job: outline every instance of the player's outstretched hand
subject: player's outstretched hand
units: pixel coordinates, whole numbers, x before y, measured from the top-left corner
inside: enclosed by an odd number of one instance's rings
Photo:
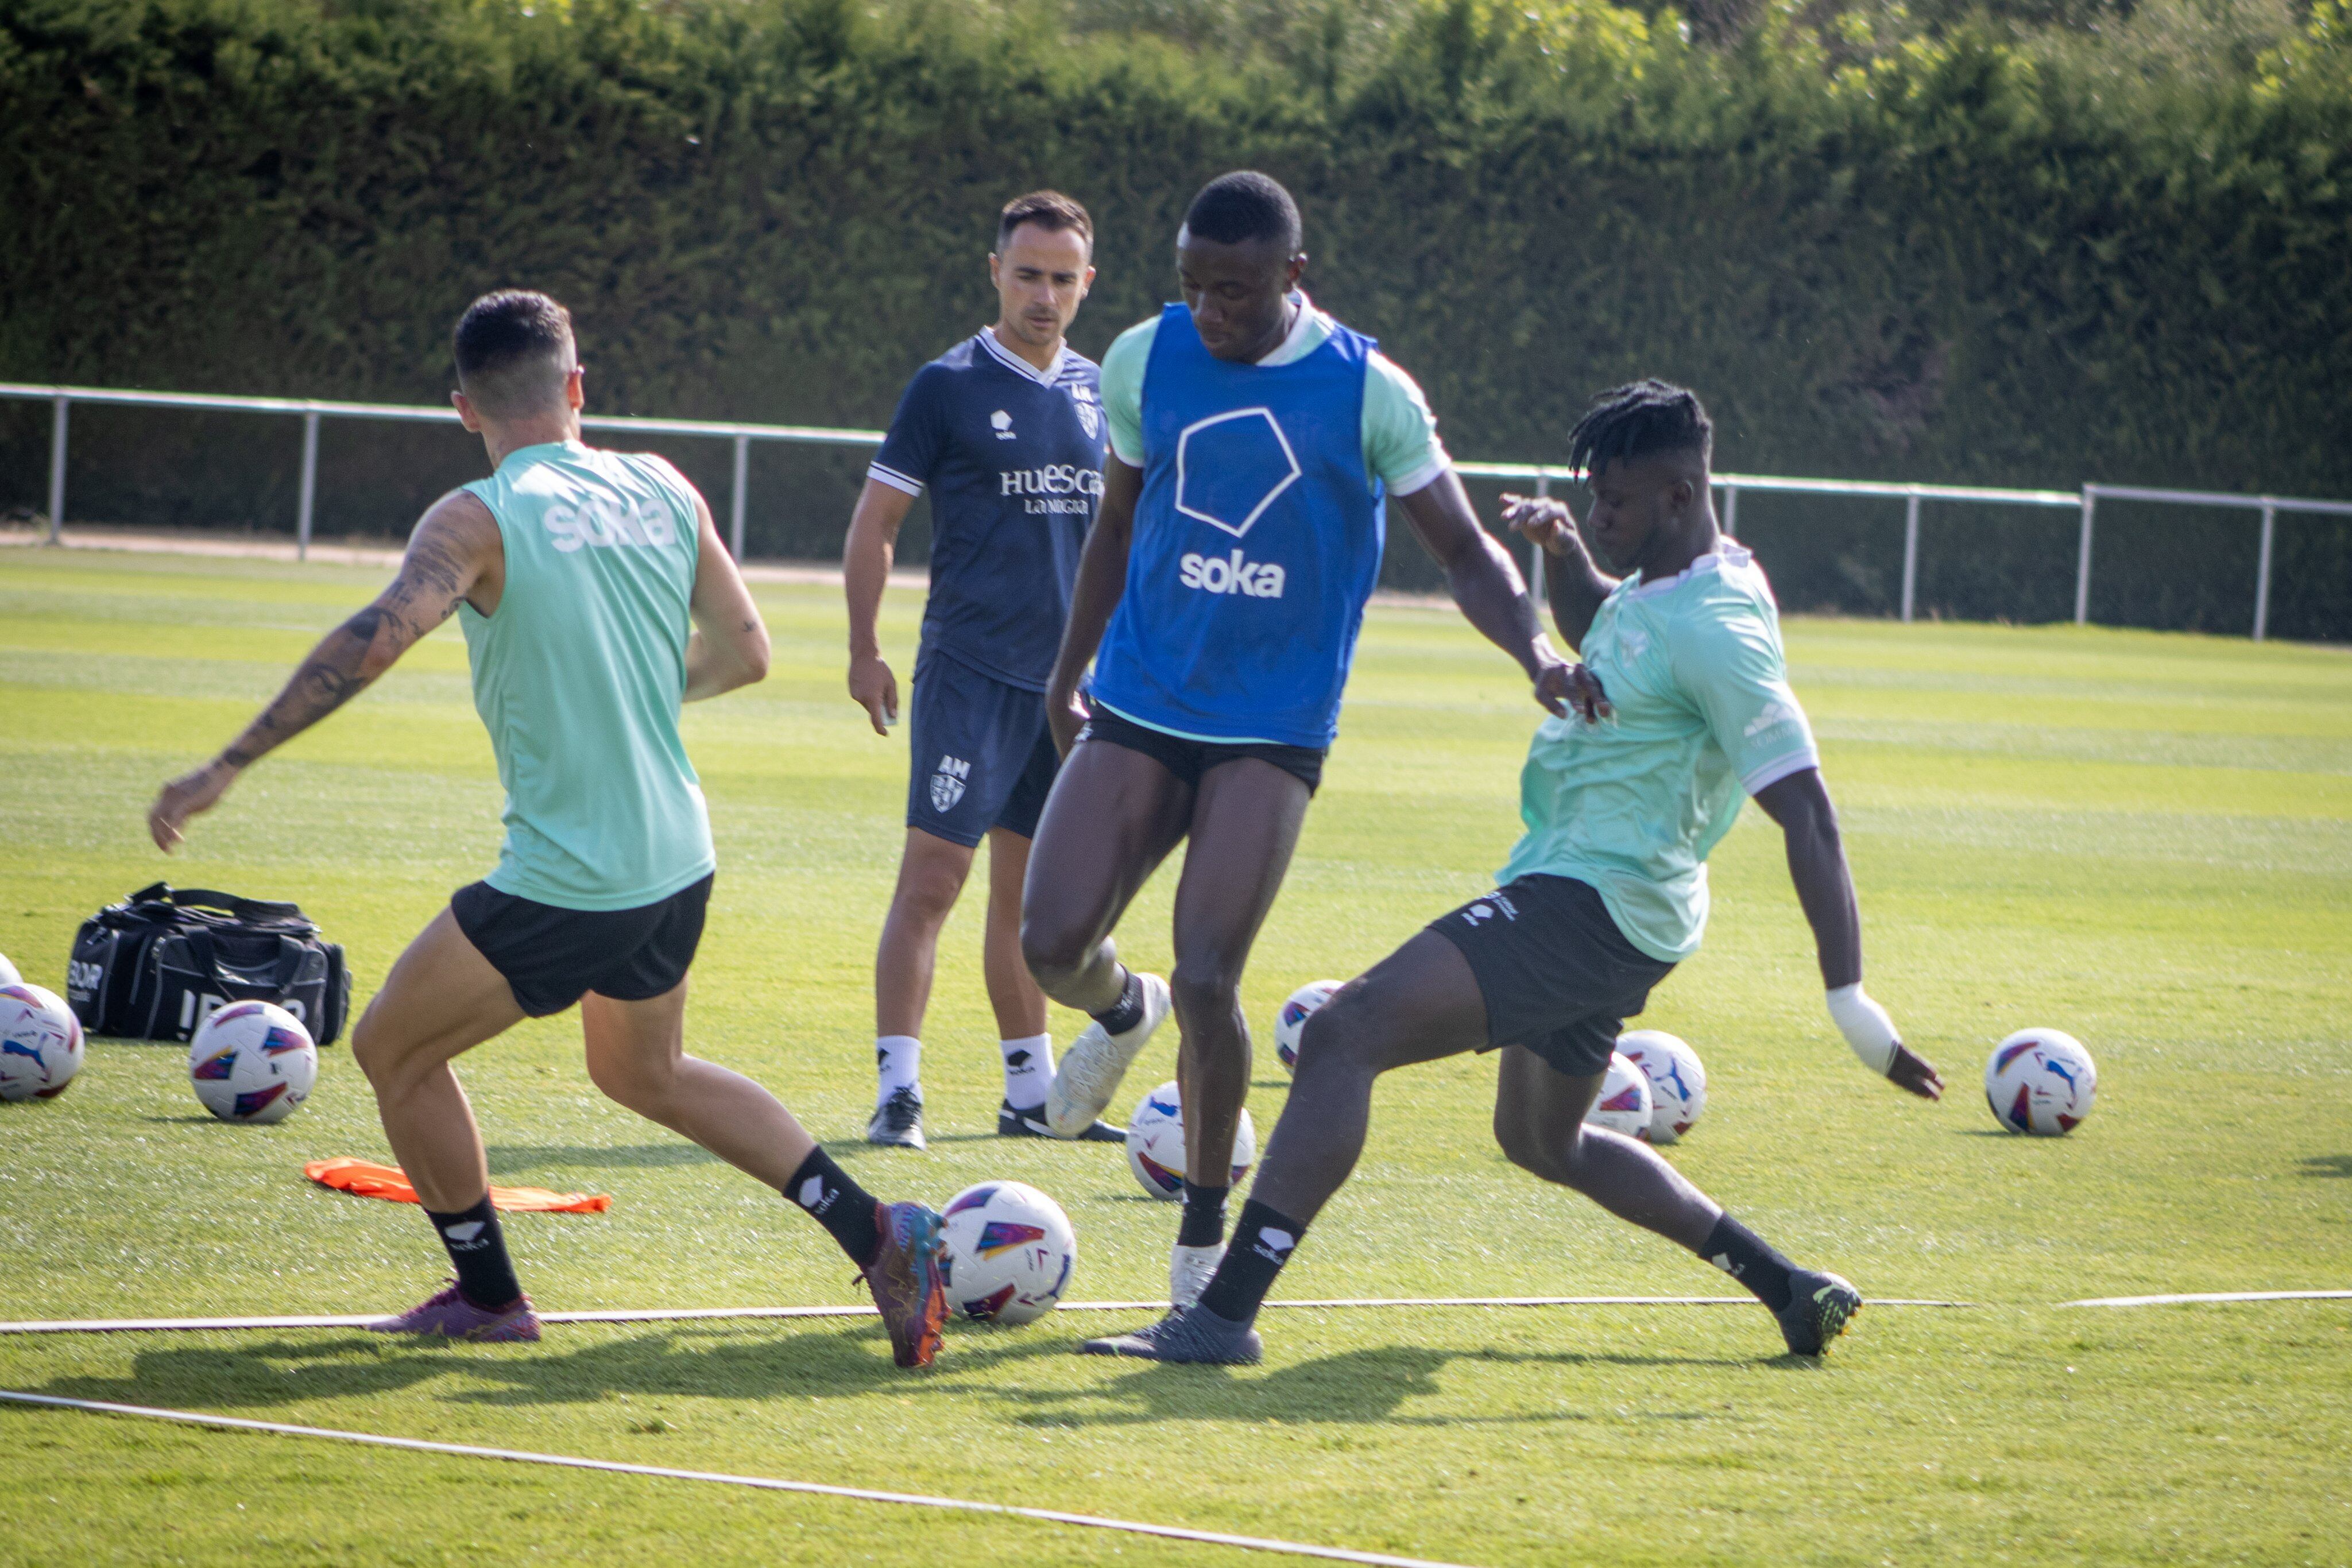
[[[1937,1069],[1902,1042],[1889,1012],[1857,982],[1827,990],[1826,1000],[1831,1018],[1864,1065],[1907,1092],[1931,1101],[1940,1100],[1945,1083]]]
[[[1931,1101],[1940,1101],[1946,1085],[1941,1074],[1934,1065],[1898,1041],[1895,1048],[1895,1057],[1886,1072],[1887,1078],[1898,1087],[1919,1097]]]
[[[853,656],[847,675],[850,696],[867,711],[875,733],[887,737],[889,726],[896,722],[899,706],[895,675],[887,662],[878,656]]]
[[[1500,498],[1504,507],[1501,518],[1507,528],[1516,530],[1553,555],[1569,555],[1576,539],[1573,515],[1565,504],[1550,497],[1531,497],[1507,492]]]
[[[237,777],[239,769],[218,759],[166,783],[148,814],[150,832],[158,848],[168,854],[183,839],[182,827],[189,818],[215,805]]]
[[[1589,724],[1614,714],[1601,680],[1583,664],[1557,662],[1543,666],[1536,678],[1534,693],[1537,701],[1556,716],[1565,716],[1571,709]]]

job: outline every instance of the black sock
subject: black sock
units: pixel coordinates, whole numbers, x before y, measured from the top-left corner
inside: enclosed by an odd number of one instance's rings
[[[837,1166],[820,1147],[813,1149],[788,1183],[784,1193],[827,1230],[854,1262],[862,1269],[872,1262],[880,1247],[877,1200]]]
[[[1126,977],[1119,998],[1111,1008],[1090,1016],[1108,1032],[1115,1035],[1126,1032],[1140,1022],[1144,1015],[1143,988],[1139,978],[1133,971],[1121,968]]]
[[[473,1207],[454,1214],[425,1211],[446,1248],[457,1275],[458,1291],[468,1303],[487,1311],[499,1311],[514,1304],[522,1295],[492,1202],[487,1194]]]
[[[1244,1324],[1253,1322],[1263,1301],[1307,1228],[1253,1198],[1244,1203],[1227,1255],[1200,1299],[1200,1305],[1222,1318]]]
[[[1790,1279],[1797,1266],[1727,1212],[1720,1217],[1701,1249],[1701,1256],[1753,1292],[1769,1309],[1776,1312],[1786,1310],[1793,1295]]]
[[[1212,1247],[1224,1239],[1225,1208],[1229,1186],[1208,1187],[1197,1186],[1187,1178],[1182,1185],[1182,1212],[1177,1244],[1188,1247]]]

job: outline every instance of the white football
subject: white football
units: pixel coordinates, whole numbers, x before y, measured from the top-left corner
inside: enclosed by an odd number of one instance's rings
[[[1181,1198],[1186,1173],[1186,1150],[1179,1084],[1171,1080],[1151,1092],[1130,1115],[1126,1145],[1130,1170],[1144,1191],[1151,1197],[1171,1201]],[[1238,1186],[1255,1160],[1256,1147],[1253,1123],[1245,1108],[1240,1114],[1232,1155],[1231,1185]]]
[[[1613,1052],[1600,1093],[1585,1121],[1631,1137],[1645,1137],[1653,1115],[1653,1101],[1648,1076],[1622,1052]]]
[[[1624,1032],[1620,1038],[1617,1051],[1643,1071],[1650,1086],[1653,1107],[1646,1135],[1654,1145],[1671,1145],[1690,1130],[1705,1109],[1706,1083],[1705,1070],[1696,1051],[1684,1040],[1664,1031],[1645,1030]]]
[[[1072,1225],[1061,1207],[1040,1190],[1017,1181],[982,1183],[959,1193],[944,1208],[947,1295],[955,1311],[969,1321],[1011,1326],[1029,1322],[1053,1310],[1070,1284],[1078,1255]]]
[[[316,1047],[305,1026],[288,1010],[268,1002],[248,999],[216,1009],[195,1030],[189,1048],[188,1071],[195,1096],[215,1117],[234,1123],[259,1124],[279,1122],[290,1115],[310,1094],[319,1071]]]
[[[1293,993],[1278,1011],[1274,1035],[1276,1055],[1286,1070],[1295,1073],[1301,1039],[1307,1020],[1347,983],[1343,981],[1327,979],[1308,983]]]
[[[64,1091],[83,1065],[85,1047],[84,1031],[79,1019],[64,1000],[42,987],[19,982],[0,985],[0,1101],[15,1102],[54,1098]]]
[[[1985,1083],[1988,1103],[1997,1120],[2011,1133],[2063,1136],[2089,1115],[2096,1091],[2096,1071],[2091,1055],[2079,1040],[2061,1030],[2031,1028],[2010,1035],[1995,1047],[1986,1066]]]
[[[14,986],[22,983],[21,974],[5,954],[0,954],[0,986]]]

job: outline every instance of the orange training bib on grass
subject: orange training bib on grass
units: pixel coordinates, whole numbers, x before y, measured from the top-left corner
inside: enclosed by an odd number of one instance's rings
[[[307,1163],[303,1168],[306,1177],[324,1186],[360,1196],[408,1203],[419,1202],[415,1190],[399,1168],[346,1156]],[[554,1192],[542,1188],[491,1186],[489,1195],[495,1208],[507,1211],[600,1213],[610,1209],[613,1200],[609,1196]]]

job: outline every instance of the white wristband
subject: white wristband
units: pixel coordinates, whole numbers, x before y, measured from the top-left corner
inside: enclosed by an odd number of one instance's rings
[[[1888,1011],[1865,993],[1860,982],[1826,992],[1828,1012],[1859,1060],[1876,1075],[1886,1076],[1895,1061],[1899,1039]]]

